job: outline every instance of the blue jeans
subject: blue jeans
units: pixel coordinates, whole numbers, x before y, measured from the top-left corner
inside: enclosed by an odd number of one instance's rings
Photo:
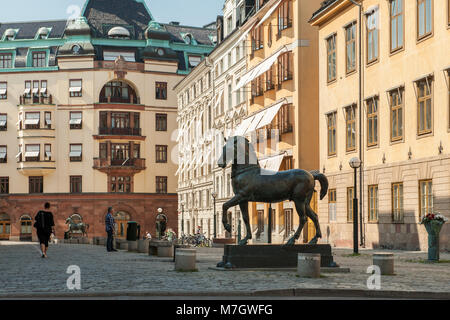
[[[106,242],[107,251],[112,251],[113,249],[113,231],[111,230],[112,231],[107,231],[107,244]]]

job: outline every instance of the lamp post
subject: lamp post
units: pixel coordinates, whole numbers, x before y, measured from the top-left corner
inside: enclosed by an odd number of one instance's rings
[[[213,215],[214,213],[214,238],[215,240],[217,235],[216,232],[216,202],[217,192],[213,191],[211,195],[212,195],[214,204],[214,208],[213,211],[214,209]]]
[[[182,239],[183,239],[184,235],[184,202],[182,201],[180,202],[181,208],[181,215],[182,213],[181,225],[182,237],[183,235]]]
[[[355,158],[350,159],[349,163],[350,167],[354,169],[354,188],[353,195],[354,193],[353,204],[353,235],[354,253],[357,254],[358,252],[358,208],[357,187],[357,170],[361,165],[361,160],[357,157],[353,157]]]

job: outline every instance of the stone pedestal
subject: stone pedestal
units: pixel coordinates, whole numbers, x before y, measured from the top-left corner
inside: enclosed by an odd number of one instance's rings
[[[89,244],[89,239],[84,237],[79,239],[79,244]]]
[[[298,253],[297,274],[301,277],[316,278],[320,278],[320,267],[321,255],[318,253]]]
[[[297,266],[299,253],[318,253],[321,257],[320,262],[322,267],[337,267],[332,255],[330,244],[319,244],[313,245],[305,244],[301,244],[290,246],[286,246],[279,244],[258,244],[256,245],[246,245],[242,246],[236,245],[225,245],[223,259],[217,266],[229,268],[296,268]]]
[[[196,250],[194,249],[185,249],[179,248],[177,252],[175,260],[175,270],[178,271],[196,271]]]
[[[138,244],[137,241],[128,241],[128,251],[131,252],[136,252],[138,248]]]
[[[106,238],[99,237],[98,239],[97,237],[97,244],[101,246],[106,246]]]
[[[173,243],[169,241],[159,240],[150,240],[149,245],[149,255],[155,255],[159,257],[172,257],[173,255]]]
[[[137,241],[138,245],[138,252],[141,253],[148,253],[149,247],[149,241],[151,240],[139,240]]]
[[[128,251],[128,242],[126,241],[122,242],[121,241],[118,249],[120,250],[124,250]]]
[[[373,256],[373,265],[377,265],[380,269],[381,275],[393,275],[394,273],[394,257],[393,253],[374,253]]]

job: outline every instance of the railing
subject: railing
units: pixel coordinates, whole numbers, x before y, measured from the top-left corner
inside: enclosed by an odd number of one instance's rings
[[[141,136],[141,128],[115,128],[99,127],[99,134],[102,135],[120,135],[137,136]]]
[[[94,168],[98,168],[119,167],[134,168],[141,169],[141,170],[145,168],[145,159],[135,158],[131,159],[106,159],[94,158]]]
[[[24,105],[41,104],[45,104],[49,105],[53,104],[52,97],[52,95],[45,96],[39,95],[22,95],[19,97],[19,101],[20,105]]]

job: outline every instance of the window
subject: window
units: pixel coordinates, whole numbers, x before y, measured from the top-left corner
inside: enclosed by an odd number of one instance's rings
[[[156,193],[167,193],[167,177],[156,176]]]
[[[292,132],[293,128],[292,124],[290,122],[290,113],[293,106],[292,104],[284,104],[280,109],[277,115],[277,124],[280,134],[289,133],[287,132]]]
[[[156,114],[156,131],[167,131],[167,114]]]
[[[417,36],[418,40],[426,37],[432,34],[433,28],[432,8],[433,4],[433,0],[417,0]]]
[[[7,129],[7,114],[0,114],[0,131],[6,131]]]
[[[292,80],[293,78],[293,74],[292,69],[293,67],[292,62],[292,58],[293,56],[291,52],[287,52],[283,54],[278,58],[278,84],[280,84],[285,81]]]
[[[7,163],[7,146],[0,146],[0,163]]]
[[[12,68],[12,54],[8,53],[8,54],[3,53],[1,54],[0,55],[0,69],[7,68]]]
[[[22,144],[19,144],[18,149],[18,154],[16,156],[17,162],[22,162]]]
[[[284,209],[284,228],[285,232],[284,237],[287,238],[289,237],[291,232],[293,229],[293,210],[291,209]]]
[[[433,213],[433,201],[432,184],[432,180],[421,180],[423,181],[419,181],[419,204],[420,202],[419,211],[419,219],[421,219],[425,216],[430,213]]]
[[[82,176],[70,176],[70,193],[82,193]]]
[[[347,152],[356,150],[356,113],[356,104],[345,108],[346,124],[346,150]]]
[[[228,84],[228,109],[231,110],[232,108],[232,85],[230,84]]]
[[[52,125],[51,116],[51,112],[44,112],[45,120],[45,125],[44,125],[47,129],[51,129],[51,123]]]
[[[404,11],[403,0],[391,0],[390,5],[390,17],[391,25],[390,23],[391,44],[390,48],[391,52],[393,52],[402,48],[404,44]]]
[[[167,82],[156,82],[156,99],[165,100],[167,100]]]
[[[46,67],[46,52],[33,52],[32,55],[32,66],[35,67]]]
[[[197,66],[199,64],[200,64],[202,57],[200,56],[188,56],[188,58],[189,68],[193,68]]]
[[[41,176],[30,176],[29,179],[29,193],[43,193],[43,177]]]
[[[82,161],[82,145],[80,144],[71,144],[70,147],[70,151],[69,155],[71,163],[72,162],[78,162]]]
[[[111,146],[111,156],[112,162],[110,162],[114,165],[123,165],[124,161],[128,160],[130,157],[130,144],[126,143],[118,144],[120,143],[112,143]]]
[[[350,25],[345,28],[346,38],[346,72],[348,73],[352,72],[356,70],[356,22],[352,22]]]
[[[261,26],[254,28],[251,33],[252,45],[252,52],[262,49],[264,47],[263,42],[263,27]]]
[[[329,37],[326,41],[327,41],[327,81],[330,82],[336,80],[336,34],[333,34],[333,35]]]
[[[228,55],[228,68],[231,68],[232,64],[232,56],[231,51]]]
[[[367,144],[369,147],[374,146],[378,144],[378,99],[379,98],[376,97],[369,99],[366,101],[367,107]]]
[[[328,156],[336,155],[336,120],[337,112],[333,112],[327,115],[327,126],[328,152]]]
[[[270,48],[272,45],[272,36],[273,38],[272,31],[272,23],[269,23],[268,30],[268,47]]]
[[[104,51],[103,56],[104,54],[104,61],[114,61],[120,56],[122,56],[125,61],[128,62],[136,62],[135,56],[135,52],[128,51],[130,52],[122,51]]]
[[[52,157],[51,148],[51,144],[45,144],[44,147],[44,157],[45,161],[51,161]]]
[[[378,8],[375,11],[367,15],[367,37],[366,41],[367,45],[367,64],[374,62],[378,60],[379,35],[378,24]]]
[[[39,129],[40,127],[40,113],[38,112],[26,112],[25,115],[25,129]]]
[[[21,228],[20,230],[21,236],[27,235],[31,236],[32,232],[32,221],[31,217],[27,216],[22,216],[20,219]]]
[[[368,207],[369,213],[369,222],[377,222],[378,220],[378,185],[370,185],[368,188],[368,201],[369,209]]]
[[[31,97],[31,81],[25,81],[25,83],[24,96],[29,97]]]
[[[390,110],[391,136],[391,142],[398,141],[403,139],[403,89],[401,88],[397,88],[399,89],[393,90],[389,93],[390,99],[390,106],[391,112]]]
[[[47,95],[47,80],[42,80],[40,81],[41,87],[41,88],[39,92],[42,95],[40,96],[46,97]]]
[[[348,188],[347,189],[347,222],[353,222],[353,216],[354,218],[353,209],[354,189],[354,187],[350,187]]]
[[[82,80],[80,79],[76,79],[78,80],[70,80],[69,83],[69,89],[70,97],[82,97]]]
[[[232,31],[232,16],[231,16],[227,18],[227,34],[229,35]]]
[[[167,145],[156,145],[156,162],[159,163],[167,163]]]
[[[257,97],[263,95],[263,75],[256,77],[251,83],[251,87],[252,97]]]
[[[418,119],[418,135],[430,133],[432,132],[433,121],[432,98],[432,78],[427,78],[416,82],[418,94]]]
[[[69,121],[70,129],[82,129],[82,112],[70,112],[70,119]]]
[[[0,100],[3,100],[7,99],[7,82],[0,82]]]
[[[107,143],[100,143],[99,146],[99,155],[100,159],[106,159],[107,157]]]
[[[132,191],[132,177],[130,176],[111,176],[109,177],[110,183],[110,188],[109,192],[118,193],[131,193]]]
[[[271,90],[275,88],[274,74],[273,70],[274,68],[273,64],[266,73],[266,91],[267,91]]]
[[[140,144],[136,143],[134,143],[133,146],[133,158],[136,159],[140,159]]]
[[[0,177],[0,194],[8,194],[9,192],[9,177]]]
[[[25,145],[25,161],[29,161],[36,162],[40,161],[40,145]]]
[[[337,221],[336,208],[336,189],[330,189],[328,193],[328,205],[329,221]]]
[[[286,0],[279,6],[278,11],[278,33],[279,37],[281,35],[281,31],[286,29],[292,26],[292,1],[290,0]]]
[[[135,104],[139,104],[139,99],[135,91],[128,83],[120,81],[111,81],[104,86],[100,94],[100,103],[116,103]]]
[[[403,183],[393,183],[392,186],[392,206],[393,222],[403,222]]]

